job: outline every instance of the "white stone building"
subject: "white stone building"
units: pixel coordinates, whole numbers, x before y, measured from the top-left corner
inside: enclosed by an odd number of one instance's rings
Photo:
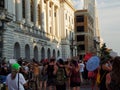
[[[35,58],[36,60],[40,60],[45,58],[56,57],[56,58],[59,56],[65,58],[71,57],[71,50],[70,48],[71,44],[71,40],[73,40],[74,34],[74,13],[75,9],[74,8],[71,0],[0,0],[0,22],[2,26],[0,26],[1,34],[1,38],[2,38],[0,42],[1,47],[0,50],[0,57],[6,57],[7,60],[13,58],[17,59],[21,57],[24,58],[30,59]],[[72,52],[75,56],[75,52],[73,47]]]

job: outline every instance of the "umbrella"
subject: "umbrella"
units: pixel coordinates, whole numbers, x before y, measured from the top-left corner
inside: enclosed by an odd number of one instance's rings
[[[97,69],[97,67],[99,67],[100,60],[98,56],[93,56],[87,61],[86,65],[86,69],[89,71],[95,71],[93,70]]]

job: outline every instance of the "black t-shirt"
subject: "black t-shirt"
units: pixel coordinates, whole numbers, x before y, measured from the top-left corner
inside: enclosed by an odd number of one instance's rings
[[[54,74],[53,73],[54,69],[54,65],[48,65],[47,72],[48,76],[48,80],[50,78],[54,78]]]

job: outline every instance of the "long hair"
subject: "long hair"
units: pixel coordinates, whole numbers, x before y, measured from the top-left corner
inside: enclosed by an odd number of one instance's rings
[[[72,60],[72,64],[76,67],[78,67],[78,62],[76,60]]]
[[[11,75],[11,79],[14,80],[16,76],[16,75],[18,72],[18,70],[12,70]]]
[[[115,58],[113,62],[112,68],[111,79],[113,80],[118,84],[120,84],[120,76],[119,78],[120,74],[120,56],[119,56],[115,57]]]

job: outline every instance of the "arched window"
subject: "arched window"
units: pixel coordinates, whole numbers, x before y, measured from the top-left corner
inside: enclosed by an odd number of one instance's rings
[[[60,55],[60,51],[58,49],[57,56],[58,58]]]
[[[44,47],[42,47],[41,52],[41,59],[45,59],[45,51]]]
[[[16,42],[14,46],[14,57],[15,59],[19,59],[20,57],[20,46],[18,42]]]
[[[30,48],[28,44],[26,45],[25,46],[25,58],[29,60],[30,58]]]
[[[51,55],[50,48],[48,48],[47,53],[47,58],[50,59]]]
[[[38,60],[38,49],[36,45],[34,48],[34,59],[37,60]]]
[[[56,58],[56,53],[54,48],[53,53],[53,57]]]

